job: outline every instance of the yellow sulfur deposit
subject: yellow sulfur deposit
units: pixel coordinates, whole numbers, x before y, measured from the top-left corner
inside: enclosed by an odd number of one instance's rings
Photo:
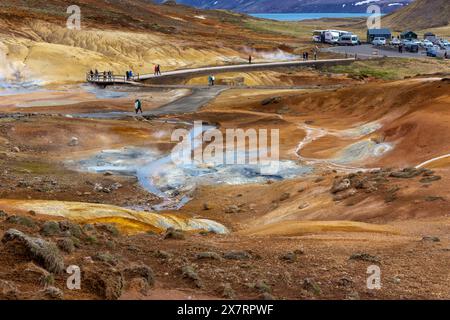
[[[110,205],[74,202],[58,201],[36,200],[29,201],[23,200],[10,200],[4,199],[0,201],[0,209],[12,213],[25,213],[32,210],[39,215],[45,215],[66,218],[81,223],[115,223],[122,232],[129,234],[133,234],[150,231],[160,233],[171,227],[177,229],[185,231],[209,231],[221,234],[225,234],[229,232],[226,227],[214,221],[206,219],[197,219],[171,214],[161,214],[150,212],[141,212]]]

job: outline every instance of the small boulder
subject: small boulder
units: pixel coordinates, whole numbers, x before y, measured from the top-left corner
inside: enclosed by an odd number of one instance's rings
[[[196,257],[199,260],[220,260],[222,259],[220,255],[218,253],[214,252],[200,252],[202,253],[198,253]]]
[[[174,229],[174,228],[171,227],[167,229],[164,235],[164,239],[165,239],[184,240],[185,238],[184,232],[183,231]]]
[[[221,286],[221,293],[222,297],[223,297],[227,299],[234,299],[236,295],[235,292],[232,287],[230,283],[226,283]]]
[[[250,253],[249,253],[246,251],[232,251],[225,253],[223,257],[226,259],[231,260],[249,260],[251,257]]]
[[[422,175],[423,170],[414,168],[406,168],[400,171],[395,171],[390,173],[390,177],[408,179],[413,178],[419,176],[421,173]]]
[[[302,285],[303,289],[316,295],[320,295],[321,293],[321,289],[317,282],[314,279],[310,278],[305,278]]]
[[[124,280],[123,276],[121,272],[114,268],[92,267],[96,265],[91,264],[90,268],[86,268],[84,272],[83,281],[84,286],[96,294],[103,299],[110,300],[115,300],[119,299],[122,294],[124,286]]]
[[[422,239],[423,242],[440,242],[440,238],[435,236],[424,236]]]
[[[201,281],[199,276],[194,267],[189,265],[184,265],[181,270],[183,278],[189,279],[191,281],[199,288],[202,287]]]
[[[356,260],[369,262],[374,263],[380,263],[381,259],[379,257],[366,253],[354,253],[356,254],[352,254],[349,259],[352,260]]]
[[[272,290],[271,286],[264,280],[258,280],[254,286],[254,288],[260,292],[261,293],[270,293]]]
[[[155,282],[155,276],[153,270],[148,266],[144,264],[137,264],[124,268],[123,273],[125,280],[129,281],[136,278],[141,278],[145,280],[146,284],[150,285],[148,286],[153,286]]]
[[[235,214],[240,212],[242,210],[236,205],[232,205],[228,206],[225,210],[225,213],[230,214]]]
[[[296,261],[297,259],[297,255],[293,252],[289,252],[280,256],[280,260],[292,263]]]
[[[351,181],[348,179],[337,179],[339,180],[335,180],[331,189],[331,193],[335,194],[342,191],[349,189],[351,186]]]
[[[207,211],[210,210],[211,210],[211,205],[210,207],[209,203],[204,203],[203,206],[203,210]]]
[[[349,198],[353,196],[358,193],[357,192],[356,189],[355,189],[351,188],[353,189],[348,189],[344,191],[338,193],[334,195],[333,200],[336,201],[341,201]]]
[[[276,97],[270,97],[262,100],[261,103],[262,106],[266,106],[272,104],[277,104],[281,102],[282,98],[278,96]]]
[[[69,143],[67,144],[71,147],[74,147],[79,145],[79,139],[76,137],[72,137]]]
[[[441,180],[443,178],[440,176],[434,175],[432,176],[428,176],[424,177],[419,181],[422,183],[426,184]]]

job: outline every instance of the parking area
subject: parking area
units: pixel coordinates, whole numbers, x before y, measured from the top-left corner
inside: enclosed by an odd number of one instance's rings
[[[394,57],[417,58],[427,58],[425,50],[421,50],[417,53],[405,52],[401,53],[394,49],[384,49],[381,47],[375,47],[370,44],[363,44],[356,46],[335,46],[322,49],[322,51],[326,51],[331,52],[352,55],[356,54],[359,58],[382,57]]]

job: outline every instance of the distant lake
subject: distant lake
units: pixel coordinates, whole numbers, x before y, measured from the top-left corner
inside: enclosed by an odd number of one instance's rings
[[[260,14],[249,14],[252,16],[259,18],[269,19],[283,21],[298,21],[310,19],[331,18],[355,18],[368,17],[372,14],[362,13],[262,13]]]

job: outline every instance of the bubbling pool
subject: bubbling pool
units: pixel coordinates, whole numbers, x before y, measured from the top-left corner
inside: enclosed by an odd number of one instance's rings
[[[204,185],[215,185],[220,184],[235,185],[264,183],[270,180],[275,181],[295,178],[299,176],[309,174],[314,170],[312,166],[303,166],[294,161],[286,160],[277,161],[278,169],[277,174],[261,174],[261,164],[227,164],[215,165],[192,162],[188,164],[174,164],[170,154],[162,154],[156,150],[134,147],[128,147],[120,149],[105,150],[89,158],[76,162],[70,162],[70,166],[76,166],[79,170],[98,173],[108,172],[118,175],[133,176],[137,178],[141,186],[151,193],[163,199],[162,203],[151,209],[156,210],[179,209],[188,202],[197,186]]]

